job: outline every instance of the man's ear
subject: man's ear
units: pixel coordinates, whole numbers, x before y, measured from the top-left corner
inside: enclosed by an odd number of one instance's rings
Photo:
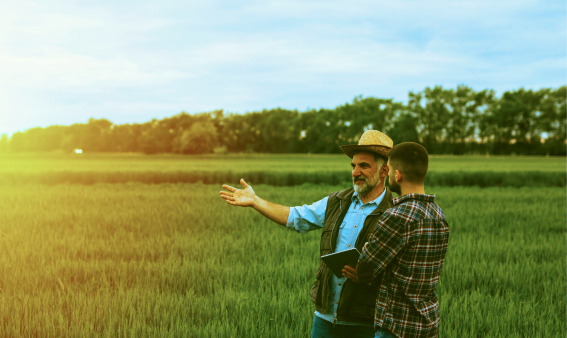
[[[387,164],[384,164],[380,169],[380,177],[383,178],[387,176],[388,176],[389,172],[389,168],[388,168]]]
[[[402,180],[403,176],[401,172],[399,170],[395,170],[395,181],[398,183]]]

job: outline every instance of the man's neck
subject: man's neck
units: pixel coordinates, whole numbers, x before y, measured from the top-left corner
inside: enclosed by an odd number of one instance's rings
[[[359,197],[362,202],[362,204],[365,204],[376,199],[377,198],[382,194],[384,190],[384,186],[383,184],[379,184],[371,191],[366,195],[365,196],[359,195]]]
[[[412,194],[425,194],[424,187],[423,185],[401,185],[400,188],[401,192],[400,197],[405,195]]]

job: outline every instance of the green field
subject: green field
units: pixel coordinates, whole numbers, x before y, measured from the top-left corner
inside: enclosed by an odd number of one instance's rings
[[[0,184],[40,183],[45,184],[75,183],[80,184],[140,182],[145,183],[192,183],[201,182],[211,184],[219,184],[237,181],[244,176],[250,183],[280,186],[292,186],[307,183],[339,184],[348,183],[350,179],[350,159],[344,155],[208,155],[203,156],[118,154],[88,154],[74,155],[52,154],[37,155],[23,154],[9,154],[0,156]],[[566,157],[528,157],[432,156],[426,183],[431,186],[463,186],[564,187],[566,183]]]
[[[259,154],[196,155],[174,155],[170,154],[158,155],[124,154],[100,154],[6,154],[0,155],[0,173],[31,173],[60,171],[73,172],[137,172],[141,171],[154,172],[168,172],[225,171],[229,170],[242,172],[259,171],[293,172],[340,171],[350,172],[350,159],[343,154],[335,155]],[[566,172],[566,157],[506,156],[430,156],[429,172],[445,172],[462,171],[471,172],[482,171],[505,172],[531,171],[554,172]]]
[[[308,337],[314,310],[309,300],[309,291],[318,263],[319,232],[296,234],[266,220],[252,210],[228,206],[218,195],[221,186],[198,184],[128,184],[60,185],[3,185],[0,192],[0,337]],[[438,288],[441,310],[441,337],[565,337],[566,235],[565,188],[512,188],[438,187],[425,192],[437,194],[437,201],[446,213],[451,233],[448,253]],[[288,205],[311,203],[344,186],[306,184],[292,187],[253,186],[259,196]],[[26,170],[34,171],[32,163]]]

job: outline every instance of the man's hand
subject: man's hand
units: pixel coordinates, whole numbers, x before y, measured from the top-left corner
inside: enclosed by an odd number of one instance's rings
[[[346,264],[342,270],[342,275],[350,279],[351,280],[355,283],[360,284],[360,280],[359,282],[356,272],[356,269]]]
[[[251,207],[264,216],[278,224],[285,226],[289,217],[290,209],[289,207],[277,204],[264,200],[255,194],[254,190],[242,178],[240,182],[244,189],[238,189],[224,184],[223,187],[229,191],[221,191],[220,194],[223,199],[225,199],[228,204],[238,206],[247,207]]]
[[[240,182],[244,189],[237,189],[231,186],[225,185],[221,186],[225,189],[229,190],[229,192],[225,191],[220,192],[221,197],[229,204],[237,206],[249,207],[254,205],[254,198],[257,196],[251,186],[246,183],[242,178]]]

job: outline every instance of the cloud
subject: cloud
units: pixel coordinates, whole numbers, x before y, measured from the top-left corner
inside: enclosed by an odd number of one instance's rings
[[[9,120],[0,116],[0,132],[33,127],[30,121],[84,121],[87,115],[119,121],[141,121],[151,116],[157,118],[175,114],[183,110],[193,112],[222,108],[241,112],[279,106],[286,108],[333,107],[361,94],[406,100],[408,90],[421,91],[425,86],[442,85],[449,87],[463,83],[479,89],[492,88],[501,91],[521,87],[557,86],[565,83],[565,3],[558,1],[540,2],[528,0],[494,2],[485,0],[453,1],[306,1],[214,1],[210,2],[148,1],[102,1],[83,3],[54,0],[48,4],[26,0],[0,3],[0,114],[15,114]]]

